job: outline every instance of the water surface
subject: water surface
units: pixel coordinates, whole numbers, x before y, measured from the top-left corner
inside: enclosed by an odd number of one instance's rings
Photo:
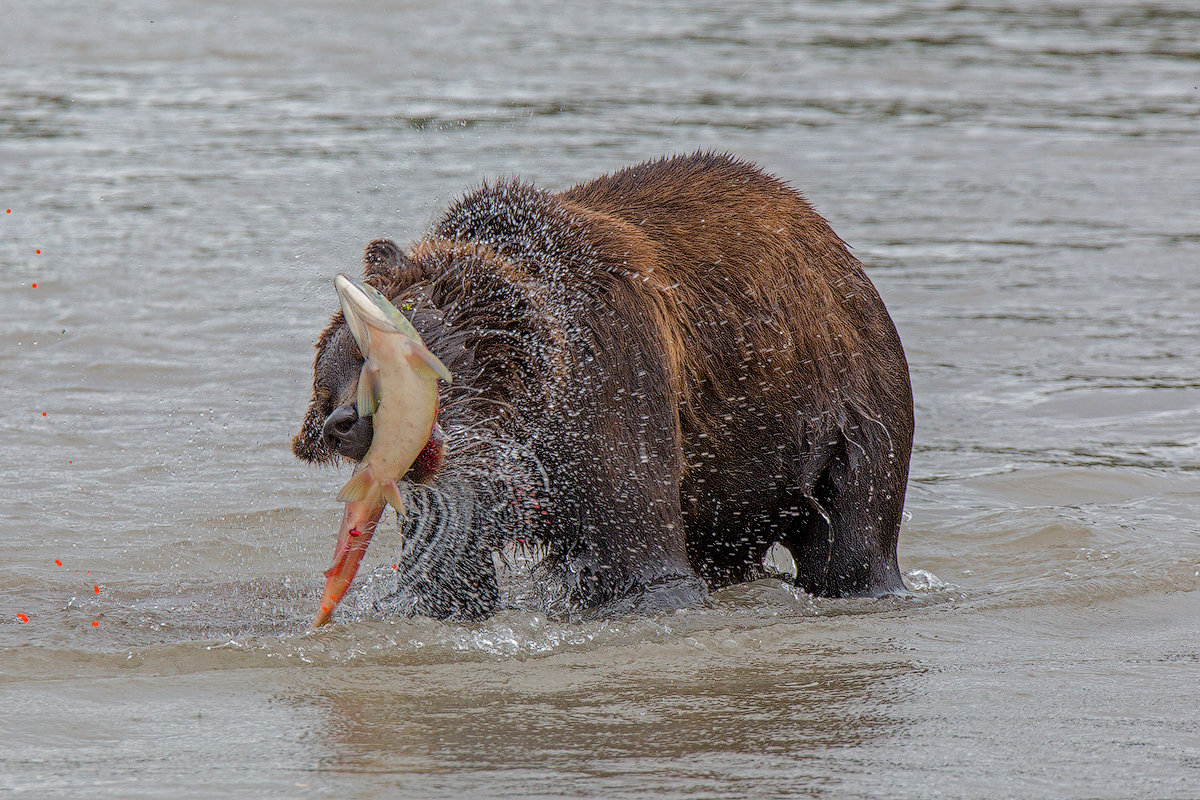
[[[1200,232],[1200,16],[1189,2],[842,2],[838,3],[229,3],[14,3],[0,38],[0,244],[0,483],[0,732],[0,790],[28,797],[645,797],[1197,797],[1200,788]],[[919,421],[900,560],[913,594],[877,601],[815,601],[770,579],[717,594],[711,606],[648,619],[565,623],[519,608],[477,626],[356,616],[319,634],[306,634],[336,529],[341,473],[297,465],[287,447],[307,400],[312,342],[336,304],[330,284],[376,235],[411,241],[460,193],[483,178],[517,175],[555,189],[644,158],[701,148],[732,151],[793,182],[856,250],[894,315],[911,362]],[[384,532],[367,558],[384,570],[398,538]]]

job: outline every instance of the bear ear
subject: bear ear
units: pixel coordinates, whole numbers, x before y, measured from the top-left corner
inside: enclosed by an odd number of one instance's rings
[[[363,256],[363,277],[367,279],[374,277],[379,277],[389,282],[395,279],[402,266],[408,265],[408,260],[400,249],[393,241],[386,239],[378,239],[369,243],[365,249]]]
[[[382,292],[389,298],[393,298],[409,286],[425,277],[419,265],[410,259],[393,241],[386,239],[378,239],[367,245],[363,257],[363,273],[364,281]]]

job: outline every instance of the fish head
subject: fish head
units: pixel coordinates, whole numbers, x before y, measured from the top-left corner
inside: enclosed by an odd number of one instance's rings
[[[410,322],[382,293],[368,285],[358,283],[344,273],[335,277],[335,286],[347,325],[366,359],[372,358],[371,331],[377,331],[385,336],[399,334],[412,344],[406,348],[418,369],[427,370],[437,378],[448,383],[452,382],[451,374],[441,361],[428,350],[419,333]]]
[[[370,347],[370,330],[373,329],[387,333],[400,333],[412,340],[423,345],[421,337],[408,319],[380,292],[368,284],[359,283],[345,274],[337,274],[334,282],[346,323],[365,356],[369,357]]]

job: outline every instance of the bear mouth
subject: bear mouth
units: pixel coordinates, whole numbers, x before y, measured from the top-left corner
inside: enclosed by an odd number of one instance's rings
[[[435,421],[429,439],[402,479],[418,483],[430,480],[442,467],[445,461],[446,441],[444,432],[439,423]]]
[[[346,405],[338,408],[327,417],[321,429],[320,438],[323,454],[306,458],[312,461],[336,462],[343,459],[353,462],[360,462],[366,458],[374,438],[373,417],[359,417],[354,405]],[[446,441],[444,430],[435,418],[429,438],[422,449],[408,469],[399,479],[417,482],[427,481],[443,467],[445,461]],[[294,443],[293,449],[301,454]]]

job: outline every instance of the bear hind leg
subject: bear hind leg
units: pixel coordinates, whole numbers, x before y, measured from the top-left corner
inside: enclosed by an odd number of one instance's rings
[[[872,469],[866,458],[853,465],[843,452],[832,456],[812,491],[804,500],[808,513],[800,515],[780,542],[789,550],[796,564],[796,585],[810,594],[827,597],[879,596],[904,591],[897,560],[897,546],[907,474],[891,474],[885,469]]]

